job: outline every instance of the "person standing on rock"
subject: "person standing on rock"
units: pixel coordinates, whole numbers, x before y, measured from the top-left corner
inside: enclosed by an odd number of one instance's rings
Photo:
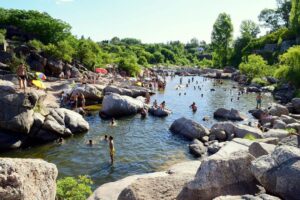
[[[26,85],[26,76],[27,74],[25,65],[23,63],[18,67],[17,72],[18,79],[19,81],[19,86],[21,90],[23,87],[25,93]]]
[[[261,108],[262,98],[261,92],[259,92],[256,98],[257,105],[256,108],[259,109]]]
[[[115,149],[114,146],[113,137],[111,136],[109,136],[109,148],[110,152],[111,164],[115,163],[114,162]]]

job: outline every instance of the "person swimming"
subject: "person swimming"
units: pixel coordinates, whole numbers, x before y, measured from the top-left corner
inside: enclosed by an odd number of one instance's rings
[[[197,111],[197,107],[194,101],[191,106],[190,104],[190,108],[192,108],[192,111],[195,112]]]
[[[157,101],[156,99],[153,103],[153,107],[156,108],[158,107]]]
[[[109,138],[109,150],[110,152],[111,164],[115,163],[114,162],[115,150],[114,145],[113,138],[111,135]]]
[[[113,126],[117,125],[116,124],[116,122],[114,118],[112,118],[111,121],[110,125]]]
[[[89,146],[93,146],[93,140],[91,139],[89,139],[88,144]]]

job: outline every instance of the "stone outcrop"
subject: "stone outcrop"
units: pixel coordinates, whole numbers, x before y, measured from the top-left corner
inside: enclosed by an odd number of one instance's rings
[[[268,192],[284,199],[299,199],[300,193],[300,150],[297,148],[283,145],[276,148],[273,153],[268,155],[262,156],[252,162],[251,167],[252,172],[260,183],[266,190]]]
[[[249,153],[255,157],[256,158],[260,157],[261,156],[271,154],[275,149],[276,145],[264,143],[262,142],[255,142],[251,144],[249,148]]]
[[[183,117],[174,121],[171,126],[170,129],[173,133],[180,135],[192,140],[193,139],[200,139],[200,141],[202,137],[209,135],[209,130],[200,124],[194,121]]]
[[[284,106],[279,104],[273,103],[269,109],[268,111],[270,115],[281,117],[279,116],[283,115],[287,115],[289,114],[289,110]]]
[[[141,101],[128,96],[122,96],[118,94],[113,93],[105,96],[102,103],[102,108],[100,112],[100,116],[105,118],[114,117],[119,117],[131,115],[138,113],[144,106],[144,103]]]
[[[197,157],[200,157],[207,152],[207,149],[202,142],[197,139],[194,139],[192,143],[189,145],[189,149],[191,153]]]
[[[194,180],[188,183],[183,189],[177,198],[178,199],[186,200],[193,199],[212,199],[219,196],[228,195],[232,195],[255,194],[258,189],[256,186],[256,181],[250,170],[250,164],[255,158],[247,152],[248,147],[244,145],[233,142],[229,142],[215,154],[203,160]]]
[[[214,113],[214,117],[217,118],[236,121],[241,121],[245,119],[245,117],[236,110],[234,109],[229,110],[224,108],[221,108],[217,109]]]
[[[55,200],[56,190],[56,180],[58,172],[56,166],[53,164],[48,163],[42,160],[34,159],[22,159],[0,158],[0,199],[5,200],[16,200],[20,199],[25,200],[39,200],[43,199],[48,200]]]
[[[129,96],[135,98],[139,96],[146,96],[147,92],[150,93],[151,91],[145,88],[140,87],[128,88],[123,88],[115,86],[110,85],[110,86],[105,87],[103,91],[104,95],[110,94],[111,93],[115,93],[121,95]]]
[[[96,189],[92,195],[87,200],[117,200],[117,199],[121,200],[126,199],[126,200],[147,199],[175,199],[178,194],[185,183],[193,179],[194,176],[201,163],[200,161],[191,161],[177,164],[168,169],[167,172],[159,172],[147,174],[130,176],[115,182],[105,184]]]

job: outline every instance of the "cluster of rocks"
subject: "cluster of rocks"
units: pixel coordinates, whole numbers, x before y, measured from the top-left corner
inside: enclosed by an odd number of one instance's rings
[[[284,145],[278,146],[260,141],[253,141],[237,138],[232,141],[226,143],[217,153],[202,160],[183,163],[171,168],[165,172],[159,172],[148,174],[131,176],[115,182],[105,184],[98,188],[89,198],[89,200],[104,199],[132,200],[169,199],[191,200],[198,199],[214,199],[218,200],[227,199],[251,199],[255,200],[268,199],[272,200],[285,199],[298,199],[300,190],[299,180],[300,176],[300,149],[293,147]]]
[[[61,108],[54,102],[47,103],[46,99],[48,94],[43,91],[36,91],[34,90],[24,93],[16,91],[13,83],[5,82],[1,81],[0,88],[0,94],[1,92],[0,101],[1,105],[0,110],[0,125],[1,133],[0,148],[3,149],[17,148],[28,145],[28,144],[37,142],[39,143],[52,141],[62,137],[67,137],[71,135],[88,131],[89,125],[81,115],[73,111]]]

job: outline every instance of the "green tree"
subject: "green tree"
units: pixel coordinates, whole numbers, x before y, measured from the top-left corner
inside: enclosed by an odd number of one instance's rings
[[[75,53],[75,49],[69,43],[67,40],[65,40],[58,42],[58,44],[56,45],[50,43],[44,48],[46,53],[49,57],[52,57],[56,59],[59,59],[66,62],[72,62],[73,56]]]
[[[281,56],[280,57],[280,64],[286,67],[279,68],[280,72],[283,76],[282,78],[286,78],[285,79],[290,81],[295,84],[295,85],[300,86],[300,46],[293,46],[295,47],[291,47],[286,53]],[[277,74],[279,74],[279,71],[277,71]]]
[[[221,13],[218,17],[213,27],[212,37],[211,40],[212,46],[217,57],[218,58],[214,60],[217,61],[216,65],[220,67],[223,67],[227,65],[228,58],[230,54],[230,46],[232,42],[233,36],[233,26],[231,21],[231,17],[227,14],[225,13]]]
[[[292,7],[290,15],[290,23],[291,29],[295,31],[295,32],[299,34],[300,32],[300,0],[292,0]]]
[[[242,21],[240,28],[240,31],[243,38],[256,38],[259,33],[260,33],[260,29],[258,25],[254,22],[250,20],[246,20]]]
[[[91,179],[90,179],[86,176],[78,176],[77,178],[69,177],[64,178],[57,181],[57,195],[56,195],[58,200],[78,200],[87,199],[90,194],[92,193],[91,186],[93,183]]]
[[[240,71],[244,74],[247,75],[250,80],[257,77],[258,78],[260,78],[266,75],[268,68],[269,67],[266,61],[259,55],[251,54],[253,55],[249,55],[247,59],[245,58],[244,60],[239,66]]]

